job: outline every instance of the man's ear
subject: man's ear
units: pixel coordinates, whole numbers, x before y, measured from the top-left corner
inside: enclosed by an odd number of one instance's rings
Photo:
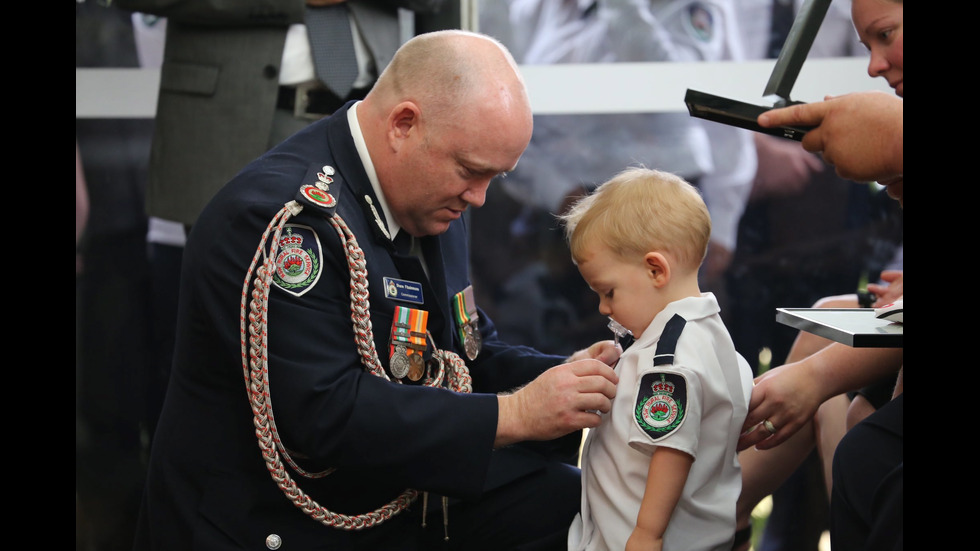
[[[644,261],[648,270],[651,279],[655,287],[660,288],[664,286],[670,281],[671,273],[670,265],[666,257],[661,252],[649,252],[644,256]]]
[[[413,132],[419,132],[418,128],[420,120],[420,111],[416,103],[409,101],[405,101],[396,105],[390,112],[387,121],[387,133],[391,146],[397,150],[401,142],[413,136]]]

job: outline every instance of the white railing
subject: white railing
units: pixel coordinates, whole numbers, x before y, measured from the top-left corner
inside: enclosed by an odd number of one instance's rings
[[[774,60],[744,62],[565,64],[522,66],[535,114],[562,114],[687,111],[682,100],[687,88],[765,105],[761,97],[773,66]],[[159,83],[159,69],[115,69],[87,68],[76,70],[76,118],[150,118],[154,116]],[[866,58],[823,58],[805,61],[791,96],[794,100],[812,102],[825,96],[872,89],[890,91],[883,78],[873,79],[866,74]]]

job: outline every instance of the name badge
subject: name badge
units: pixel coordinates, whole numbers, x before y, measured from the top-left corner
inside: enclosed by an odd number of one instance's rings
[[[421,283],[410,281],[387,277],[383,278],[385,289],[385,296],[389,299],[417,304],[424,304],[424,303]]]

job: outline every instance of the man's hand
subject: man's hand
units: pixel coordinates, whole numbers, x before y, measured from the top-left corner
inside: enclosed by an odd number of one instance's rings
[[[497,435],[494,446],[500,447],[526,440],[550,440],[584,428],[598,426],[601,419],[597,412],[608,412],[615,396],[618,377],[609,365],[594,359],[584,359],[552,367],[530,383],[513,393],[497,396],[499,405]]]
[[[617,362],[623,351],[621,346],[613,340],[607,340],[603,341],[598,341],[586,349],[580,350],[571,355],[565,362],[570,362],[586,359],[595,359],[611,366]]]

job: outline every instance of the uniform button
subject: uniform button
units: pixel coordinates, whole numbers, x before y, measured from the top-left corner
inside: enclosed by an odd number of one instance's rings
[[[282,543],[282,540],[280,536],[276,534],[271,534],[267,536],[265,542],[267,548],[271,550],[275,550],[279,549]]]

